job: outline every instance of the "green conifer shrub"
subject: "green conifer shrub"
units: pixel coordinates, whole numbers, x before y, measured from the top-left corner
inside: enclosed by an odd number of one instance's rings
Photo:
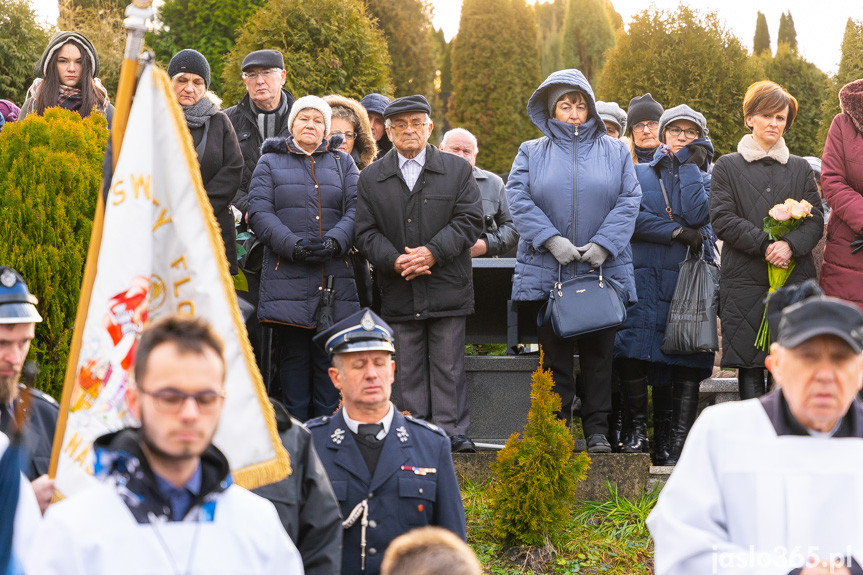
[[[6,125],[0,134],[0,252],[3,264],[14,267],[22,274],[30,290],[39,300],[38,309],[44,321],[36,327],[29,358],[38,362],[42,370],[36,382],[39,388],[59,399],[61,393],[97,198],[100,192],[102,161],[108,138],[107,122],[101,114],[92,114],[83,121],[77,113],[58,108],[49,108],[42,117],[31,113],[24,121]]]
[[[541,353],[539,366],[532,376],[531,406],[522,439],[517,432],[512,435],[491,466],[497,481],[491,488],[489,496],[494,535],[508,542],[536,546],[550,546],[556,535],[564,532],[564,527],[569,518],[577,484],[585,478],[590,460],[585,452],[573,455],[574,440],[564,422],[555,416],[561,405],[561,398],[553,390],[552,371],[543,369]]]
[[[790,48],[792,52],[797,53],[798,49],[797,42],[797,36],[796,31],[791,13],[789,12],[781,14],[778,35],[778,45],[785,44]]]
[[[756,56],[760,56],[766,54],[772,54],[770,43],[770,39],[768,27],[765,15],[760,10],[757,14],[756,30],[753,40],[753,54]]]
[[[591,84],[595,85],[604,64],[606,51],[615,46],[615,35],[608,9],[604,0],[569,0],[563,28],[562,58],[564,67],[579,69]]]
[[[40,57],[48,42],[50,35],[37,21],[37,16],[28,0],[0,0],[0,99],[6,99],[14,102],[20,106],[24,101],[27,90],[33,80],[33,67]]]
[[[837,74],[829,80],[825,99],[822,104],[822,117],[821,124],[818,134],[818,150],[822,152],[828,131],[835,116],[841,113],[838,95],[842,87],[848,83],[863,77],[863,21],[856,21],[849,18],[846,24],[842,45],[842,56]]]
[[[377,27],[368,13],[362,0],[268,0],[245,25],[226,58],[222,75],[225,85],[223,96],[226,106],[236,104],[247,92],[241,80],[241,62],[249,52],[262,49],[275,49],[283,52],[287,73],[286,87],[299,97],[309,94],[324,95],[334,93],[358,99],[373,91],[387,95],[393,92],[390,79],[390,60],[384,35]]]

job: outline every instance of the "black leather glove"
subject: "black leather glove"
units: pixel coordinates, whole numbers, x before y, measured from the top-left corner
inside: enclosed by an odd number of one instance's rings
[[[322,243],[310,246],[310,255],[305,259],[306,263],[316,264],[317,263],[324,263],[333,257],[338,251],[338,244],[333,238],[324,238]]]
[[[699,145],[688,145],[691,152],[690,157],[683,164],[693,164],[700,167],[704,164],[708,156],[708,151],[706,147]]]
[[[678,228],[681,230],[673,239],[680,242],[689,247],[693,253],[698,253],[701,249],[704,241],[700,231],[696,229],[688,228]]]
[[[855,254],[863,249],[863,234],[855,234],[856,240],[850,243],[850,247],[852,248],[852,254]]]

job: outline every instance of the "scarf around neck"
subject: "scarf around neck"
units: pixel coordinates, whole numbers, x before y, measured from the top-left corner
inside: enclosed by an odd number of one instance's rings
[[[218,106],[205,94],[196,104],[189,106],[181,106],[189,128],[198,128],[202,126],[213,116],[220,111]]]
[[[752,134],[745,134],[738,144],[737,150],[743,157],[746,162],[750,163],[768,157],[773,159],[783,165],[787,163],[790,156],[790,153],[785,143],[784,138],[780,138],[767,153],[761,146],[756,142]]]

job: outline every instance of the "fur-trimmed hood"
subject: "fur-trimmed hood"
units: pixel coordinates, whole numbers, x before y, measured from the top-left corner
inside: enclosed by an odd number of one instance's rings
[[[839,94],[840,106],[842,110],[851,120],[858,132],[863,134],[863,78],[847,84],[841,89]]]
[[[333,109],[333,118],[337,117],[337,112],[335,108],[341,107],[349,110],[355,114],[359,121],[358,135],[354,142],[354,152],[352,155],[355,159],[359,156],[359,161],[355,162],[361,171],[375,159],[377,152],[377,148],[371,130],[367,111],[357,100],[338,95],[332,94],[323,98]],[[333,145],[336,149],[339,146]]]

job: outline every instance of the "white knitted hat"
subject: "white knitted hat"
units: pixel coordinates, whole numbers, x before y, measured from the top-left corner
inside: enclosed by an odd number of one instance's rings
[[[324,116],[325,126],[325,130],[324,135],[329,134],[330,130],[331,118],[332,113],[331,108],[322,98],[311,95],[307,95],[296,100],[292,106],[288,118],[288,127],[291,131],[293,123],[298,113],[304,109],[314,109],[320,112]]]

